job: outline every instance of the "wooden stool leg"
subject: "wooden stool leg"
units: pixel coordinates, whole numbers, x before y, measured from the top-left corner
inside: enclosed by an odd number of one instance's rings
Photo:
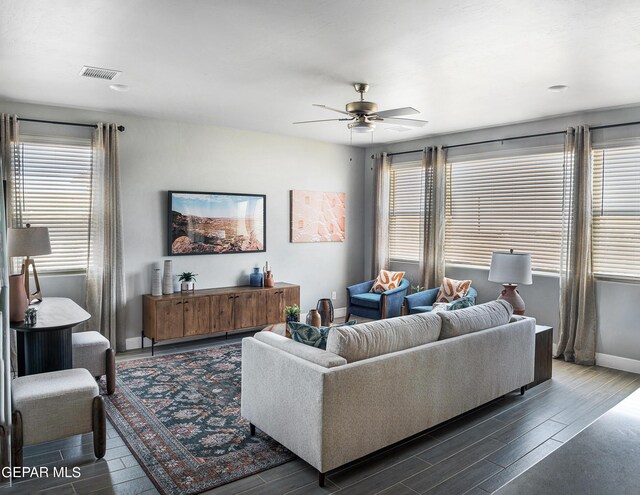
[[[110,395],[114,393],[116,385],[116,376],[115,357],[115,353],[112,348],[108,348],[106,352],[106,386],[107,394]]]
[[[12,437],[11,441],[12,447],[12,459],[13,467],[23,467],[23,431],[22,416],[20,411],[14,411],[12,417]]]
[[[95,457],[99,459],[105,456],[106,448],[106,414],[103,399],[99,395],[93,398],[93,411],[92,424],[94,451]]]

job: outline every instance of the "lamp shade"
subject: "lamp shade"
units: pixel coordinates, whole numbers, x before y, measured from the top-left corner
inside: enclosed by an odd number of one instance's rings
[[[528,253],[516,253],[512,251],[510,252],[493,252],[488,281],[504,284],[519,284],[528,285],[532,284],[531,261],[531,255]]]
[[[51,254],[51,248],[48,227],[28,227],[24,228],[12,228],[8,229],[8,252],[10,257],[25,256],[37,256]]]

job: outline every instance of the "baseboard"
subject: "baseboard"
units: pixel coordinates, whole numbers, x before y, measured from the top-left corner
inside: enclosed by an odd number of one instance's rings
[[[595,359],[596,361],[596,365],[619,370],[640,374],[640,360],[631,359],[617,356],[599,353],[596,353]]]
[[[141,339],[139,336],[137,337],[126,338],[126,350],[141,349]],[[346,315],[346,307],[340,308],[334,308],[334,318],[344,318]],[[151,340],[147,338],[144,338],[144,348],[151,347]],[[306,321],[306,314],[301,314],[301,321]]]
[[[617,356],[600,353],[596,353],[595,357],[596,365],[608,368],[640,374],[640,360],[636,360]],[[553,355],[556,355],[557,344],[553,344]]]

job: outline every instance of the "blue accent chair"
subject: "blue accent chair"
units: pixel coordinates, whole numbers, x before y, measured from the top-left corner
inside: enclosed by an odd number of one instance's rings
[[[364,282],[353,286],[347,287],[347,308],[345,321],[348,321],[352,315],[355,315],[370,319],[382,319],[399,316],[401,316],[403,300],[410,285],[409,281],[403,278],[398,288],[384,292],[379,294],[370,292],[375,280]]]
[[[440,288],[434,288],[415,293],[404,297],[404,302],[406,310],[406,314],[414,314],[428,312],[432,310],[432,306],[436,302],[436,298]],[[478,295],[476,290],[472,287],[470,287],[465,297],[469,297],[473,299],[474,305]]]

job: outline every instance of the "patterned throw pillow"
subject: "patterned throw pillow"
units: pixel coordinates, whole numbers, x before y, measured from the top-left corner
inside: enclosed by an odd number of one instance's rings
[[[290,332],[292,340],[321,349],[326,349],[327,339],[329,331],[335,327],[316,327],[303,323],[291,321],[287,324]],[[356,324],[357,320],[351,320],[339,326],[351,326]]]
[[[444,302],[449,303],[466,296],[472,282],[471,280],[466,280],[460,281],[444,277],[440,289],[436,297],[436,302]]]
[[[450,311],[467,308],[472,306],[474,305],[473,300],[471,297],[463,297],[458,299],[453,302],[448,304],[448,310]]]
[[[397,288],[400,284],[406,272],[396,272],[384,270],[381,270],[379,274],[374,282],[370,292],[375,293],[381,293]]]

